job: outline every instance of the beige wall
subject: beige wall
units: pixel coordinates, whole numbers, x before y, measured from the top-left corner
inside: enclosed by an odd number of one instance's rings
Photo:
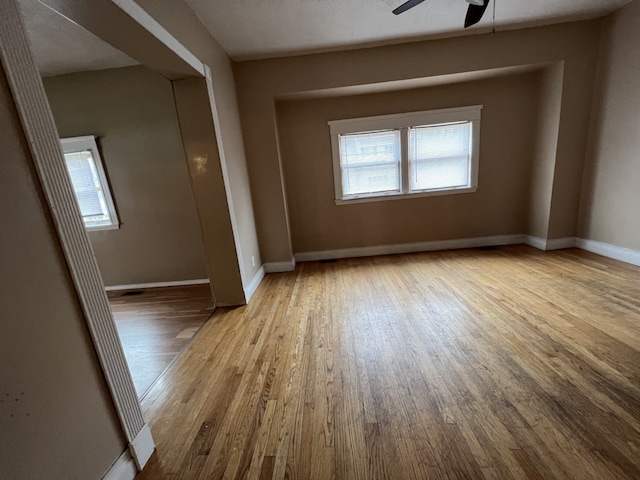
[[[603,39],[599,64],[589,151],[589,163],[584,182],[579,236],[586,238],[640,251],[640,70],[638,66],[638,53],[640,49],[640,1],[636,0],[607,18],[604,25]]]
[[[50,479],[83,478],[101,478],[116,458],[125,450],[126,446],[89,337],[83,315],[43,197],[6,83],[4,72],[0,69],[0,158],[0,221],[4,227],[0,229],[0,302],[2,306],[0,322],[0,478],[46,478]]]
[[[281,180],[281,162],[274,108],[275,101],[294,93],[338,88],[382,85],[386,82],[397,82],[516,66],[562,64],[558,79],[561,89],[560,96],[545,101],[559,102],[560,110],[558,119],[556,148],[544,148],[545,155],[552,155],[544,168],[552,170],[539,177],[553,182],[552,188],[538,188],[547,198],[531,198],[532,208],[541,209],[546,204],[550,238],[575,235],[582,174],[600,32],[600,20],[464,37],[323,54],[242,62],[235,64],[235,68],[249,170],[252,182],[256,220],[264,261],[271,262],[289,260],[294,252],[290,244],[289,225],[285,190],[292,187]]]
[[[210,86],[204,77],[173,81],[174,91],[185,150],[189,160],[192,183],[204,235],[204,241],[215,300],[217,306],[241,305],[246,303],[246,296],[243,286],[238,255],[238,243],[234,242],[229,205],[229,198],[225,193],[225,187],[220,159],[220,151],[217,145],[211,102]],[[195,163],[197,158],[205,159],[206,163]]]
[[[228,171],[232,213],[236,221],[241,260],[241,266],[245,284],[249,282],[262,264],[258,243],[248,174],[233,73],[229,57],[186,4],[180,0],[136,0],[140,5],[187,48],[211,69],[215,100],[216,126],[219,132],[218,141],[219,152],[224,158]],[[256,265],[252,266],[252,256]]]
[[[191,190],[171,82],[141,66],[45,78],[44,84],[60,135],[64,137],[96,134],[121,224],[120,229],[90,232],[89,236],[106,286],[199,279],[207,278],[201,233]]]
[[[549,234],[555,163],[557,151],[561,108],[563,69],[562,63],[556,63],[543,69],[539,74],[537,93],[538,114],[535,128],[536,132],[533,150],[533,159],[530,177],[529,204],[529,212],[526,233],[539,238],[548,238]]]
[[[317,251],[378,245],[522,233],[525,229],[528,206],[529,178],[536,127],[537,91],[540,79],[537,72],[441,86],[375,94],[280,102],[277,109],[281,151],[294,252]],[[329,120],[398,113],[483,104],[480,148],[479,187],[477,193],[439,196],[347,205],[335,205],[331,147],[327,124]]]

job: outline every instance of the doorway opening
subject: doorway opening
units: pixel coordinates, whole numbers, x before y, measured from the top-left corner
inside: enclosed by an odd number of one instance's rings
[[[109,303],[137,394],[140,399],[189,342],[213,312],[215,302],[209,284],[209,278],[200,225],[192,191],[171,82],[137,62],[36,0],[19,0],[31,44],[60,138],[68,139],[64,149],[66,161],[91,245],[107,292]],[[111,199],[114,220],[108,223],[95,221],[105,191]],[[80,138],[92,138],[94,147],[68,141]],[[92,187],[97,164],[104,177]]]

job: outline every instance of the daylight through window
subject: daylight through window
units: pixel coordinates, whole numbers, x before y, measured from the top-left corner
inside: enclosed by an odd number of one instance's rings
[[[435,195],[472,192],[477,190],[477,179],[481,106],[439,110],[334,121],[329,122],[333,149],[336,202],[370,201],[420,195]]]
[[[82,216],[86,228],[91,230],[119,228],[119,224],[114,205],[108,186],[101,159],[93,136],[86,136],[61,139],[66,164]]]

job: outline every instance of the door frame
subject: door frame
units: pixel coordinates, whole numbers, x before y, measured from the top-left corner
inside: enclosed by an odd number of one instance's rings
[[[3,0],[0,4],[0,57],[36,169],[62,248],[114,406],[128,444],[128,449],[121,458],[133,459],[138,470],[142,469],[156,448],[148,425],[145,421],[108,302],[101,275],[78,208],[67,172],[57,130],[40,75],[35,64],[17,0]],[[211,129],[209,141],[213,145],[211,155],[219,160],[211,176],[219,198],[224,204],[217,220],[228,225],[227,243],[217,241],[215,252],[205,244],[205,252],[214,298],[216,281],[227,288],[231,279],[233,290],[224,293],[230,298],[226,303],[235,304],[245,303],[237,225],[230,196],[228,173],[221,145],[210,69],[132,0],[92,0],[88,16],[87,6],[71,0],[41,0],[45,4],[109,42],[109,27],[106,32],[96,31],[112,25],[104,16],[116,19],[129,34],[122,36],[122,29],[118,30],[119,39],[126,38],[131,49],[118,47],[173,82],[190,78],[201,78],[209,100]],[[141,43],[145,43],[146,51],[135,52]],[[217,268],[221,258],[225,259],[224,269]],[[200,217],[204,235],[205,218]],[[230,254],[235,261],[229,262]]]

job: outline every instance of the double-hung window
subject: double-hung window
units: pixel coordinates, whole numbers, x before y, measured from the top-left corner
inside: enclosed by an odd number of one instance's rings
[[[439,110],[332,121],[329,122],[332,143],[335,190],[335,199],[338,204],[401,198],[408,196],[423,196],[473,192],[477,189],[481,111],[482,105]]]
[[[95,139],[92,135],[80,137],[66,138],[61,140],[65,161],[85,226],[89,230],[119,229],[119,222]]]

